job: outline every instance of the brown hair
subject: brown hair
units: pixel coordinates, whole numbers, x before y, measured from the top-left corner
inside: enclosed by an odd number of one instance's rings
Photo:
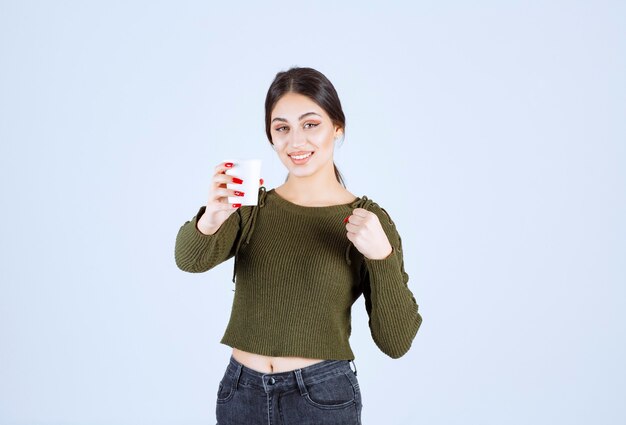
[[[345,137],[345,118],[337,92],[331,82],[320,72],[314,69],[305,67],[293,67],[288,70],[277,73],[274,80],[268,90],[265,102],[265,122],[266,132],[269,142],[273,145],[271,133],[271,113],[278,100],[284,95],[288,93],[296,93],[304,95],[308,97],[322,108],[328,114],[331,119],[333,124],[341,128]],[[345,187],[345,184],[342,176],[335,164],[333,163],[335,175],[338,181]]]

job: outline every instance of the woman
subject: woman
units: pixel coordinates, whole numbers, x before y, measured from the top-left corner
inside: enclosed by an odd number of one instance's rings
[[[367,197],[357,197],[347,190],[333,160],[334,146],[345,132],[345,118],[335,88],[323,74],[311,68],[293,68],[277,74],[268,91],[265,104],[266,133],[271,145],[289,173],[285,183],[268,191],[261,185],[257,207],[228,203],[228,196],[240,196],[242,192],[226,188],[226,184],[242,182],[235,176],[225,174],[231,163],[216,165],[208,202],[193,218],[181,227],[177,236],[175,254],[178,267],[189,272],[204,272],[235,256],[233,281],[236,285],[230,320],[221,342],[233,348],[225,373],[218,386],[216,413],[219,424],[361,424],[362,401],[358,380],[349,363],[355,359],[349,343],[351,306],[363,293],[372,336],[378,347],[392,358],[398,358],[408,351],[422,321],[416,301],[407,285],[408,277],[404,270],[401,239],[388,213]]]

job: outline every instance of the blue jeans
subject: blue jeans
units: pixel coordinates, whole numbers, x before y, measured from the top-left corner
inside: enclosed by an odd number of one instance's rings
[[[277,373],[263,373],[242,365],[231,355],[229,363],[217,391],[216,413],[218,425],[306,425],[360,425],[362,405],[360,390],[355,371],[350,366],[350,360],[327,360],[296,370]]]

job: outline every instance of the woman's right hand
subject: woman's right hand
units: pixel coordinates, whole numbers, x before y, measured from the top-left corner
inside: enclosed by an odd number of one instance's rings
[[[238,203],[231,204],[227,201],[229,196],[243,196],[243,193],[235,189],[228,189],[226,184],[237,183],[239,179],[235,176],[225,174],[225,171],[233,167],[233,163],[220,163],[214,168],[215,172],[213,176],[208,200],[204,214],[201,216],[197,223],[198,230],[205,234],[210,235],[215,233],[228,218],[232,214],[242,205]],[[263,183],[261,178],[260,184]]]

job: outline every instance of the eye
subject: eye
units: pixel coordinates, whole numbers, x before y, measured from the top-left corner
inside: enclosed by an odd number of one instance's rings
[[[281,132],[285,130],[283,129],[287,129],[287,126],[283,126],[275,128],[275,131]]]
[[[310,128],[315,127],[320,124],[316,123],[307,123],[303,126],[306,128]],[[312,127],[306,127],[310,125]]]

